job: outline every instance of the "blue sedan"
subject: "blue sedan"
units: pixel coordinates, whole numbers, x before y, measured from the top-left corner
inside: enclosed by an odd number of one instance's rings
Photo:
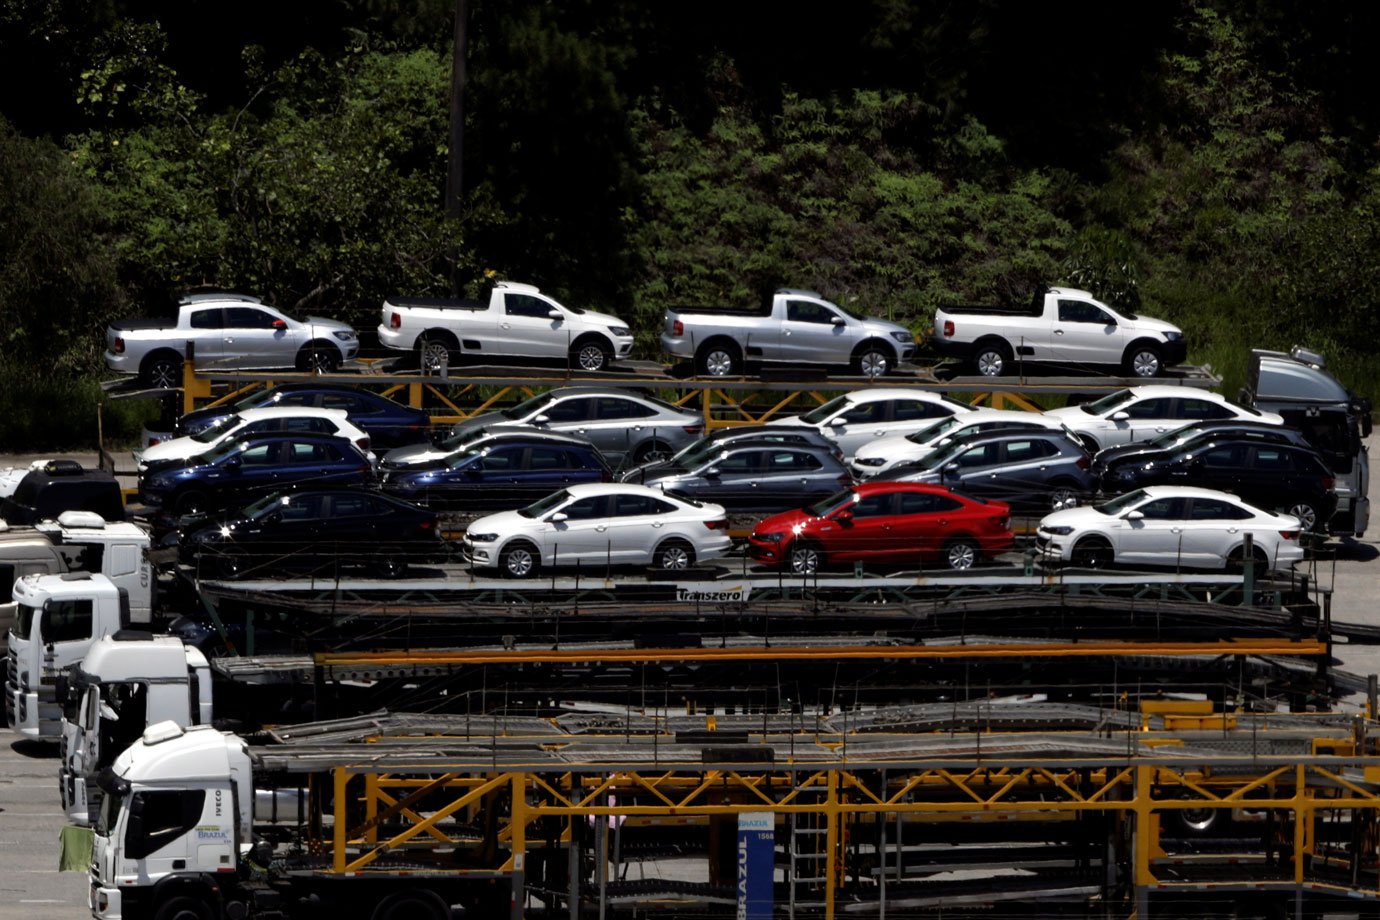
[[[599,451],[587,442],[571,438],[505,433],[418,468],[385,469],[381,483],[384,491],[404,499],[432,505],[478,509],[509,509],[522,507],[553,492],[571,485],[612,481],[612,474]]]
[[[257,390],[235,402],[196,410],[179,418],[174,427],[174,436],[181,437],[195,434],[222,418],[247,409],[271,406],[299,406],[344,409],[350,421],[368,433],[375,449],[417,443],[429,439],[430,417],[421,410],[402,405],[368,390],[345,386],[308,383],[292,383],[269,389]]]

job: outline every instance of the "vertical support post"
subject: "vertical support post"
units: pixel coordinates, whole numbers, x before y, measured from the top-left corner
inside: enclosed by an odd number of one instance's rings
[[[832,767],[827,773],[827,792],[825,806],[826,829],[825,882],[825,920],[834,920],[835,914],[837,855],[839,832],[838,786],[838,770]]]
[[[1150,859],[1154,841],[1151,823],[1152,813],[1151,772],[1153,768],[1147,765],[1136,765],[1135,770],[1135,795],[1133,811],[1135,816],[1134,851],[1133,855],[1134,875],[1133,879],[1137,920],[1149,920],[1148,887],[1154,880],[1150,870]]]
[[[522,920],[525,909],[525,871],[527,810],[526,793],[526,773],[516,772],[512,774],[511,803],[511,845],[513,869],[511,879],[510,920]]]
[[[569,920],[579,920],[580,912],[581,850],[582,844],[583,817],[573,812],[569,816],[568,834],[569,838],[567,858],[568,878],[568,888],[567,901]],[[567,777],[568,788],[565,789],[566,797],[572,799],[576,781],[572,775]]]
[[[595,823],[595,851],[596,881],[598,888],[598,920],[606,920],[607,902],[607,864],[608,852],[607,815],[597,813],[594,817]]]
[[[346,856],[346,835],[347,831],[346,802],[346,789],[349,775],[344,767],[335,767],[333,771],[334,788],[333,811],[334,824],[333,829],[333,867],[335,872],[342,873],[347,863]]]
[[[377,816],[378,806],[379,779],[376,773],[368,773],[364,775],[365,787],[365,815],[368,828],[365,839],[370,843],[377,843],[378,837],[378,828],[372,823]]]
[[[1380,677],[1375,674],[1370,674],[1367,678],[1367,689],[1366,693],[1367,707],[1366,718],[1373,720],[1377,719],[1377,701],[1380,700]]]

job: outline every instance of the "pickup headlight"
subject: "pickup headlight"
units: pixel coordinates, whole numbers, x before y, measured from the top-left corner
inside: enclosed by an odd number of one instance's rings
[[[896,341],[909,344],[914,342],[914,335],[908,332],[892,331],[890,334]]]
[[[1073,526],[1051,526],[1049,527],[1041,526],[1038,531],[1056,536],[1065,536],[1070,535],[1073,531]]]
[[[334,331],[333,334],[336,338],[342,341],[354,341],[357,337],[354,331]]]
[[[486,543],[493,542],[497,539],[498,535],[494,533],[470,533],[466,532],[466,537],[469,541],[477,543]]]
[[[610,334],[619,337],[625,337],[630,335],[630,328],[626,326],[611,326],[609,329]]]
[[[1183,336],[1182,332],[1176,332],[1166,332],[1164,333],[1166,341],[1172,342],[1181,340]]]

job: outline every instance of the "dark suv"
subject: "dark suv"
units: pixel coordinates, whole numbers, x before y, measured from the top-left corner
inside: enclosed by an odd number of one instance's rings
[[[1278,510],[1298,517],[1306,530],[1323,530],[1337,506],[1334,477],[1316,450],[1298,445],[1264,442],[1254,438],[1222,437],[1190,443],[1180,450],[1140,462],[1123,464],[1103,474],[1101,486],[1107,493],[1122,493],[1148,485],[1169,484],[1203,487],[1233,493],[1257,507]]]
[[[978,433],[958,439],[923,460],[920,467],[907,467],[880,475],[877,480],[893,479],[903,481],[940,483],[962,492],[986,499],[1005,501],[1016,511],[1040,513],[1077,506],[1093,494],[1096,482],[1090,472],[1091,458],[1083,445],[1061,430],[999,430]]]
[[[1300,431],[1277,424],[1239,420],[1217,420],[1193,423],[1162,434],[1150,440],[1104,448],[1095,454],[1093,460],[1093,471],[1099,478],[1110,472],[1117,471],[1127,465],[1155,461],[1179,452],[1192,449],[1210,441],[1236,438],[1264,443],[1288,444],[1306,448],[1311,446]]]

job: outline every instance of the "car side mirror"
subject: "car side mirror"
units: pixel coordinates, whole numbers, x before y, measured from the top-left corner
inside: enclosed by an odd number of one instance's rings
[[[840,511],[834,518],[837,522],[846,526],[851,524],[854,519],[853,513],[849,511]]]
[[[950,475],[957,474],[960,470],[960,465],[956,462],[947,463],[943,468],[943,472]]]
[[[1129,521],[1139,521],[1144,519],[1144,513],[1138,510],[1132,510],[1122,517],[1123,519]]]
[[[532,424],[547,424],[550,420],[546,414],[540,414],[532,419]]]
[[[1112,421],[1117,422],[1125,421],[1130,418],[1129,413],[1123,410],[1114,413],[1110,418]]]
[[[849,423],[847,421],[843,416],[837,416],[829,421],[829,425],[835,427],[841,427]]]
[[[564,318],[564,314],[560,311],[553,308],[548,312],[547,316],[551,319],[557,321],[562,321]]]
[[[288,327],[286,321],[282,319],[274,319],[271,324],[273,329],[278,330],[284,330]]]
[[[281,523],[283,520],[283,515],[281,511],[276,511],[268,516],[267,521],[274,524]]]
[[[719,478],[721,474],[719,468],[715,466],[710,466],[704,472],[703,476],[710,478]]]
[[[547,518],[547,521],[551,523],[560,523],[568,520],[568,515],[564,512],[560,512],[558,511]]]
[[[239,470],[242,466],[242,458],[238,456],[234,456],[227,459],[226,464],[226,468],[232,470]]]
[[[831,319],[831,324],[836,327],[841,327],[847,325],[846,320],[842,317],[836,315]]]

